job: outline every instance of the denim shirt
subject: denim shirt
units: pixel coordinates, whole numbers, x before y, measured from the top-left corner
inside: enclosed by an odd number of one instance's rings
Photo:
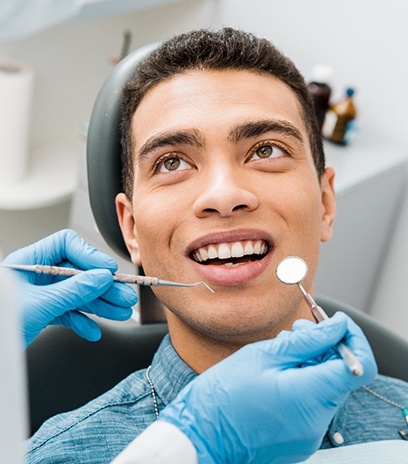
[[[146,369],[133,373],[111,390],[77,410],[56,416],[48,420],[29,441],[28,462],[32,464],[37,463],[90,463],[109,463],[138,435],[156,419],[151,390],[146,378]],[[408,429],[401,412],[397,407],[392,406],[368,393],[363,388],[351,394],[335,416],[321,445],[322,449],[360,443],[369,441],[402,439],[397,430],[404,429],[408,434]],[[174,399],[181,389],[189,383],[196,375],[181,359],[175,351],[168,335],[163,340],[153,360],[150,376],[155,389],[159,411]],[[408,384],[402,381],[380,376],[369,385],[375,391],[400,404],[408,406]],[[343,439],[343,443],[338,442],[339,433]]]

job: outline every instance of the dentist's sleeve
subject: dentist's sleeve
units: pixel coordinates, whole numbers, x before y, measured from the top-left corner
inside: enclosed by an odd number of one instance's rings
[[[167,422],[161,421],[156,421],[134,440],[131,443],[123,452],[116,457],[112,464],[181,464],[198,464],[197,452],[194,446],[184,433],[180,431],[177,427]]]

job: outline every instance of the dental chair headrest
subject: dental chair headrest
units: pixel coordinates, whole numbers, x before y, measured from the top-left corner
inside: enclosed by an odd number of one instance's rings
[[[88,185],[91,208],[98,228],[107,244],[118,254],[128,260],[130,259],[120,228],[117,218],[115,204],[115,198],[117,194],[123,191],[122,184],[121,147],[121,113],[122,87],[133,77],[136,66],[154,49],[158,46],[158,43],[153,43],[134,51],[121,61],[112,71],[104,83],[97,96],[90,119],[87,138],[87,163]]]

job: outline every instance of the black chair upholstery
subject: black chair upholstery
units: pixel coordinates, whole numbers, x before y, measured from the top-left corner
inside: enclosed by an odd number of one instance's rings
[[[45,420],[57,414],[78,408],[107,391],[136,370],[147,367],[151,362],[154,354],[167,331],[167,323],[140,325],[127,323],[123,326],[105,324],[101,325],[102,337],[100,341],[94,343],[86,341],[67,328],[58,326],[51,326],[45,329],[30,346],[27,351],[28,386],[31,435],[35,432]]]
[[[31,416],[31,431],[33,434],[46,419],[56,414],[77,408],[108,390],[134,371],[146,367],[150,364],[154,354],[167,330],[167,324],[131,325],[122,326],[106,324],[102,326],[103,336],[99,342],[91,343],[82,339],[69,330],[62,327],[47,327],[27,350],[30,410]],[[351,316],[363,330],[370,342],[376,357],[380,373],[408,381],[408,368],[404,360],[408,358],[408,342],[382,326],[368,315],[332,299],[325,297],[317,297],[317,302],[331,316],[337,311],[343,311]]]
[[[88,185],[91,207],[98,228],[107,243],[113,250],[126,259],[130,258],[121,233],[115,210],[115,198],[118,193],[122,192],[121,141],[121,111],[122,89],[125,83],[130,80],[138,63],[151,51],[157,47],[158,43],[153,43],[139,49],[130,54],[114,67],[98,93],[90,119],[87,137],[87,165]]]

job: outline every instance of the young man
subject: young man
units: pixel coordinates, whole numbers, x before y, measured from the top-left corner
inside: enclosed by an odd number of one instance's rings
[[[166,308],[170,337],[165,338],[150,368],[132,375],[108,393],[78,411],[50,420],[33,438],[30,448],[30,462],[68,462],[81,455],[81,462],[107,462],[152,422],[177,394],[199,374],[209,376],[207,401],[214,395],[228,398],[228,391],[223,388],[223,359],[231,359],[257,365],[258,359],[244,354],[260,340],[285,340],[274,355],[275,361],[291,352],[291,331],[310,330],[313,319],[297,288],[284,286],[276,277],[276,267],[283,258],[292,255],[301,256],[310,268],[303,285],[311,292],[318,261],[320,241],[330,240],[335,213],[334,172],[324,166],[324,154],[311,103],[304,80],[294,65],[267,41],[239,31],[225,29],[218,32],[198,31],[177,37],[163,44],[138,67],[133,81],[125,88],[123,112],[124,193],[117,196],[117,209],[120,225],[133,262],[142,265],[147,274],[170,280],[192,282],[203,280],[216,291],[213,295],[203,287],[154,290]],[[269,453],[267,462],[295,462],[302,454],[295,455],[301,437],[290,435],[299,421],[312,435],[320,414],[315,415],[319,402],[308,400],[332,381],[328,377],[310,374],[323,381],[303,390],[301,375],[312,372],[310,364],[332,365],[332,357],[324,350],[294,364],[297,372],[271,393],[272,398],[260,397],[259,411],[271,410],[270,431],[265,427],[265,436],[279,436],[283,441]],[[398,431],[406,424],[399,410],[366,390],[360,389],[351,395],[330,422],[335,412],[347,395],[335,395],[328,401],[333,407],[332,415],[326,415],[325,433],[306,437],[314,445],[309,448],[326,448],[368,441],[400,438]],[[371,384],[372,389],[396,403],[408,404],[408,389],[404,382],[380,378]],[[201,462],[225,462],[228,454],[204,445],[204,451],[197,446]],[[344,365],[333,375],[349,392],[362,385],[348,381]],[[356,352],[369,372],[366,382],[374,376],[366,351],[356,347]],[[358,333],[349,327],[346,340],[359,339]],[[289,424],[285,423],[285,404],[291,404]],[[189,411],[198,402],[193,400],[179,411]],[[234,449],[233,440],[220,448]],[[237,370],[236,382],[244,381]],[[161,416],[171,421],[171,414]]]

